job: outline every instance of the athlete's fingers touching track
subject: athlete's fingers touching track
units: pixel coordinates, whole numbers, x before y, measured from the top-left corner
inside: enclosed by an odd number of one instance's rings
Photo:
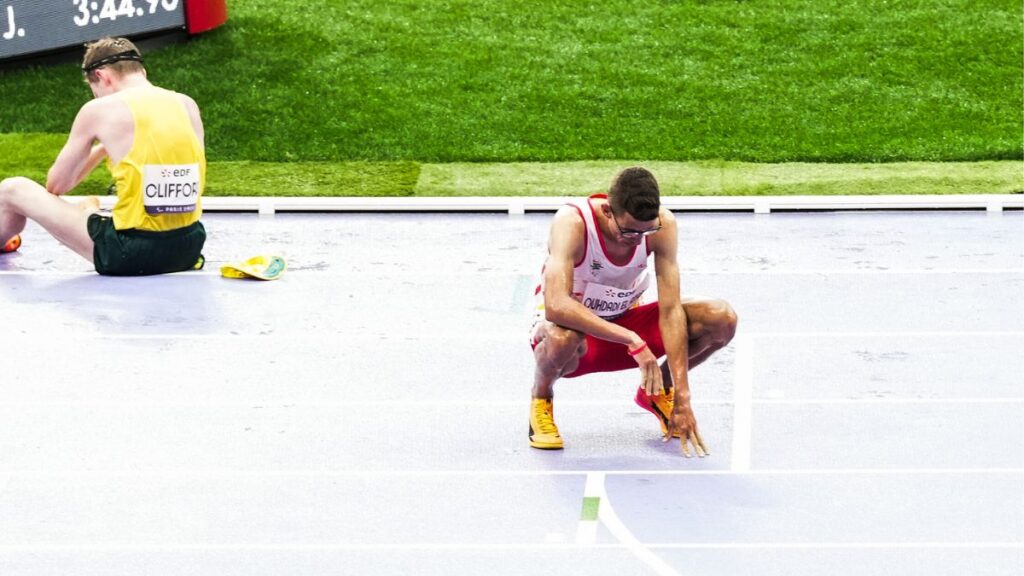
[[[679,436],[683,455],[687,457],[692,457],[690,450],[690,444],[698,456],[703,457],[710,454],[698,430],[696,421],[691,408],[688,403],[675,403],[663,441],[667,442],[677,435]]]
[[[711,453],[706,447],[703,440],[697,431],[690,431],[680,437],[681,448],[684,456],[688,458],[692,457],[690,450],[691,443],[694,450],[698,457],[705,457]],[[663,442],[668,442],[674,437],[670,430],[663,438]]]
[[[694,433],[697,444],[695,445],[698,447],[699,451],[698,455],[702,457],[705,456],[710,455],[710,452],[707,447],[699,433],[695,429],[695,433]]]
[[[709,453],[705,446],[703,441],[696,429],[688,435],[688,440],[692,445],[698,457],[704,457]],[[681,439],[682,448],[685,456],[690,457],[687,448],[687,441]]]

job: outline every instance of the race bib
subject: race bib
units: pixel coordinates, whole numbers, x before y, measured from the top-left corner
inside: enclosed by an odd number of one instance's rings
[[[648,284],[648,278],[645,274],[639,283],[630,289],[614,287],[591,282],[587,284],[581,300],[583,304],[597,315],[604,318],[618,317],[636,305],[646,289]]]
[[[146,212],[151,215],[191,213],[195,211],[200,192],[200,173],[198,164],[182,164],[180,165],[145,165],[143,173],[143,200]]]

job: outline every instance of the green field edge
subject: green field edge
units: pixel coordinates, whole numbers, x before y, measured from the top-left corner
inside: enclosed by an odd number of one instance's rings
[[[604,191],[617,171],[633,164],[647,167],[656,175],[665,196],[759,196],[961,194],[1003,194],[1024,192],[1024,161],[852,163],[793,163],[767,164],[713,160],[678,162],[634,160],[604,160],[546,163],[423,163],[411,161],[288,162],[212,161],[208,163],[206,196],[364,197],[570,196]],[[0,177],[23,176],[42,182],[65,137],[59,134],[0,134]],[[107,194],[111,182],[105,169],[99,168],[72,193],[77,194]]]

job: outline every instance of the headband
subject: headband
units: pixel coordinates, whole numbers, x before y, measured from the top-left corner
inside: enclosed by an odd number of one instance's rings
[[[89,73],[101,67],[121,61],[132,61],[143,62],[142,56],[136,50],[130,50],[111,55],[95,61],[86,66],[82,66],[83,73]]]

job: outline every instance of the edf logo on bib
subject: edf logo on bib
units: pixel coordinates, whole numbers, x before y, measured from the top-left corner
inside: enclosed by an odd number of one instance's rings
[[[647,286],[647,277],[642,277],[639,283],[631,289],[627,289],[590,282],[586,285],[583,295],[580,300],[582,304],[599,316],[606,318],[610,318],[621,315],[634,306],[640,298]]]
[[[186,164],[184,165],[145,165],[143,173],[143,201],[147,214],[156,215],[168,213],[190,213],[196,210],[196,203],[201,191],[199,181],[199,164]]]

